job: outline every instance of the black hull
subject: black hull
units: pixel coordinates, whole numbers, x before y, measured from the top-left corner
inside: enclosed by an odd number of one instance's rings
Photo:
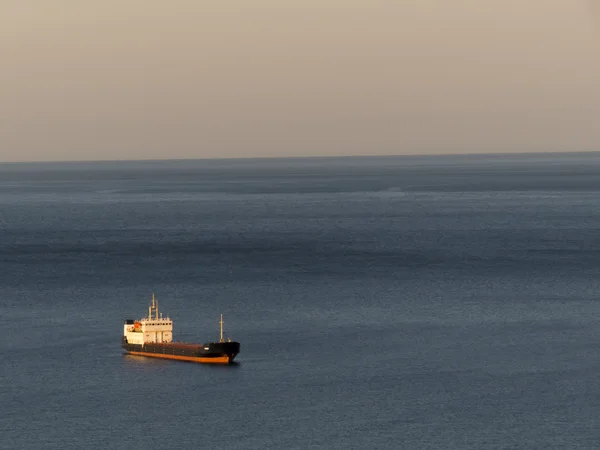
[[[214,342],[203,344],[171,343],[147,343],[143,345],[132,344],[128,343],[127,339],[124,335],[122,338],[122,347],[128,352],[136,355],[195,362],[204,363],[227,364],[232,363],[234,359],[240,350],[240,342]]]

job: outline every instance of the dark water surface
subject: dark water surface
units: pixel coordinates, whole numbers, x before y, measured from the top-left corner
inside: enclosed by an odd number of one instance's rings
[[[600,154],[568,155],[360,158],[0,165],[0,449],[286,448],[461,449],[600,449]],[[123,319],[142,317],[153,291],[173,321],[178,340],[201,341],[217,339],[219,313],[224,313],[227,334],[243,343],[237,366],[217,367],[125,356],[119,346]]]

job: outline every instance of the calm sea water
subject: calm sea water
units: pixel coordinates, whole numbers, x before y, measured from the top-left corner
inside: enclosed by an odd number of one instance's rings
[[[286,448],[453,449],[600,449],[600,154],[573,155],[359,158],[0,165],[0,449]],[[120,348],[123,319],[142,317],[153,292],[174,321],[177,340],[204,341],[217,339],[219,314],[224,313],[226,334],[243,343],[237,366],[217,367],[125,356]]]

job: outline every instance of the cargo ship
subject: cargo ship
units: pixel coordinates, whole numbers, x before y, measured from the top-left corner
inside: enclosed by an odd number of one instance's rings
[[[223,336],[223,318],[221,313],[220,326],[220,342],[211,342],[200,344],[173,342],[173,321],[168,317],[164,317],[159,311],[158,303],[153,293],[151,303],[148,309],[148,316],[138,320],[125,320],[122,341],[122,346],[129,354],[142,356],[211,364],[231,364],[240,350],[240,343],[230,339],[225,340]]]

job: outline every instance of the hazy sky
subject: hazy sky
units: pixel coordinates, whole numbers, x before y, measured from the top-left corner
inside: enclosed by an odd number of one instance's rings
[[[119,159],[492,152],[600,150],[600,0],[239,0],[217,1],[186,0],[0,0],[0,161]]]

